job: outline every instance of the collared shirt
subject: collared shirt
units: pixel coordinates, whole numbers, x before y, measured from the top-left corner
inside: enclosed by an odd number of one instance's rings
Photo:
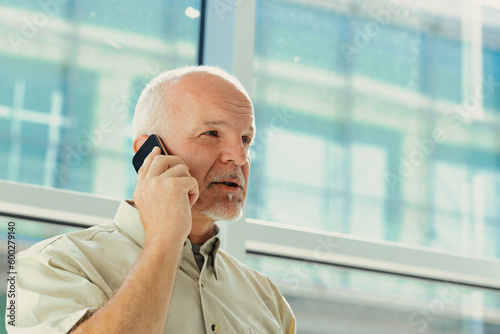
[[[97,226],[84,230],[59,236],[40,242],[17,256],[17,307],[15,327],[7,325],[8,334],[28,333],[66,333],[83,317],[99,308],[111,298],[122,282],[144,246],[145,236],[138,210],[126,201],[122,201],[112,224]],[[196,264],[189,238],[185,242],[174,288],[164,333],[185,333],[189,334],[204,333],[295,333],[295,319],[288,304],[275,285],[265,276],[250,268],[220,249],[220,236],[216,234],[203,244],[200,250],[205,259],[201,272]]]

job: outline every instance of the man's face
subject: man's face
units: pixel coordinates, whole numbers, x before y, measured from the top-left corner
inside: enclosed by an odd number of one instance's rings
[[[163,140],[171,154],[181,157],[189,167],[190,174],[197,179],[200,193],[199,198],[192,208],[193,218],[202,217],[207,217],[214,220],[233,220],[240,217],[247,191],[250,165],[249,151],[254,135],[255,124],[252,104],[245,96],[231,84],[214,75],[203,73],[193,73],[185,76],[171,86],[171,93],[169,103],[170,114],[169,127],[169,132]]]

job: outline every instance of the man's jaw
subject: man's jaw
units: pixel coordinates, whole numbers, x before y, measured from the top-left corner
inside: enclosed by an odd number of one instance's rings
[[[240,201],[231,203],[233,205],[237,205],[237,208],[231,208],[219,201],[210,208],[201,212],[203,215],[216,221],[223,220],[233,221],[239,219],[242,215],[243,208],[242,203],[244,202]]]

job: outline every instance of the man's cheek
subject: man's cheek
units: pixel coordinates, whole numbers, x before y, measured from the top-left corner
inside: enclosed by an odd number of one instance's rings
[[[206,173],[200,173],[199,169],[193,172],[190,166],[190,170],[189,171],[192,177],[193,177],[197,180],[199,189],[203,189],[209,186],[210,185],[210,181]]]

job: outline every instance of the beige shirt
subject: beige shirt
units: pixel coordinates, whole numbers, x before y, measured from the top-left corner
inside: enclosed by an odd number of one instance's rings
[[[126,201],[122,201],[112,224],[97,226],[84,230],[55,237],[41,242],[18,254],[16,263],[17,273],[16,327],[7,325],[8,334],[28,333],[66,333],[86,314],[97,309],[112,297],[140,253],[144,243],[144,231],[138,211]],[[206,258],[201,273],[194,258],[190,241],[185,242],[164,333],[184,333],[188,334],[205,333],[295,333],[295,319],[289,306],[275,285],[265,276],[248,267],[219,248],[220,242],[219,236],[215,235],[201,247],[200,252]]]

